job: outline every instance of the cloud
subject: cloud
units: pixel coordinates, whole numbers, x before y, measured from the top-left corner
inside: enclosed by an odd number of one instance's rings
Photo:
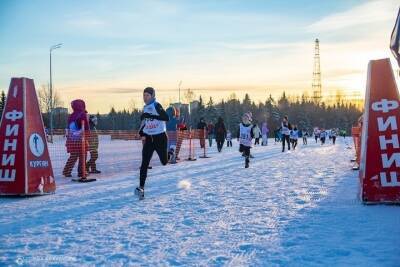
[[[176,100],[178,83],[182,79],[184,88],[191,88],[204,97],[226,97],[234,90],[239,97],[241,92],[249,92],[263,100],[267,92],[286,90],[300,92],[311,89],[313,65],[314,40],[317,36],[320,40],[323,90],[350,89],[363,90],[366,77],[366,70],[369,59],[391,56],[388,47],[390,33],[395,19],[398,1],[365,1],[344,11],[330,14],[320,19],[320,13],[306,14],[296,10],[296,16],[289,16],[287,12],[273,12],[269,9],[248,8],[237,10],[224,3],[217,9],[214,4],[186,2],[127,1],[125,5],[100,4],[88,9],[78,5],[75,10],[67,10],[64,19],[59,19],[63,27],[57,28],[57,33],[62,35],[65,46],[58,51],[54,59],[55,70],[54,77],[55,83],[66,103],[74,97],[87,99],[93,108],[107,110],[110,102],[124,106],[129,98],[140,99],[143,88],[147,85],[154,85],[160,98]],[[44,50],[41,44],[35,48],[30,47],[11,54],[12,58],[2,57],[0,64],[4,65],[3,77],[14,75],[34,77],[40,83],[47,83],[48,77],[47,52],[47,42]],[[23,62],[34,62],[34,68]]]
[[[342,69],[330,69],[330,70],[325,72],[325,75],[329,77],[331,79],[341,78],[342,77],[352,75],[357,75],[362,74],[365,72],[359,69],[346,69],[340,68]]]
[[[351,27],[362,26],[366,26],[383,22],[391,21],[395,18],[397,10],[399,6],[398,0],[378,0],[374,1],[370,1],[363,4],[342,12],[332,14],[323,18],[320,20],[315,22],[307,27],[307,31],[312,32],[327,32],[339,30]]]
[[[106,22],[100,19],[92,17],[79,17],[75,18],[70,18],[67,22],[67,24],[72,26],[75,28],[83,29],[87,29],[100,28],[105,26],[106,24]]]
[[[264,42],[266,43],[260,42],[252,42],[242,43],[238,42],[240,43],[218,43],[219,46],[221,46],[225,48],[236,50],[269,50],[295,48],[301,48],[305,46],[309,46],[310,44],[309,43],[297,42],[291,42],[279,43],[269,42],[271,43]]]
[[[110,56],[114,57],[117,56],[130,57],[143,56],[161,54],[165,52],[164,50],[160,49],[154,49],[149,47],[145,45],[137,45],[135,46],[129,46],[117,47],[115,46],[111,49],[104,49],[82,50],[64,50],[59,52],[60,56],[61,55],[72,57],[103,57]]]
[[[107,88],[97,89],[95,90],[96,94],[105,94],[109,95],[114,94],[124,94],[122,95],[131,94],[140,93],[144,90],[142,89],[125,88],[115,87],[111,87]]]

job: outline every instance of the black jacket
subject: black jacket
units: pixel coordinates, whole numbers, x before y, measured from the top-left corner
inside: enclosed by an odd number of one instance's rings
[[[220,121],[215,124],[215,136],[216,140],[225,140],[226,136],[226,128],[223,122],[221,121]]]
[[[207,128],[207,124],[203,121],[200,121],[197,125],[197,129],[206,129]]]

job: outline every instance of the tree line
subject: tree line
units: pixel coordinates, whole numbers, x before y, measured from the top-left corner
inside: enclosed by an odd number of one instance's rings
[[[288,98],[285,92],[277,99],[274,99],[271,95],[263,102],[254,102],[247,93],[241,101],[233,94],[228,98],[215,103],[212,96],[205,102],[201,95],[195,104],[190,107],[184,106],[180,108],[181,117],[187,127],[196,128],[200,118],[204,118],[207,123],[215,123],[219,117],[222,117],[227,128],[235,132],[241,119],[242,114],[250,111],[253,115],[253,122],[260,124],[267,122],[268,126],[271,131],[280,127],[280,122],[283,116],[287,115],[291,124],[297,125],[301,129],[311,131],[315,127],[319,127],[327,129],[336,128],[350,132],[352,126],[358,119],[363,112],[353,103],[341,100],[336,103],[327,105],[324,101],[317,102],[304,96],[295,98]],[[112,107],[108,114],[97,114],[98,118],[98,129],[103,130],[133,130],[140,128],[140,117],[142,110],[135,108],[132,110],[116,110]],[[68,114],[53,114],[53,122],[54,128],[66,128],[67,118]],[[43,118],[46,127],[49,127],[49,105],[41,105]],[[6,98],[3,90],[0,99],[0,113],[3,110]],[[39,98],[39,102],[44,103]]]
[[[253,123],[261,124],[266,121],[270,132],[280,127],[282,118],[287,115],[291,124],[303,130],[312,131],[314,127],[325,128],[325,129],[338,128],[350,134],[351,128],[361,115],[362,111],[353,103],[341,101],[332,105],[328,105],[324,102],[317,102],[304,96],[296,98],[288,98],[285,92],[276,100],[270,94],[266,101],[257,103],[251,100],[247,93],[242,102],[233,95],[229,99],[221,101],[215,105],[211,97],[205,105],[200,97],[198,106],[194,111],[191,117],[191,126],[195,128],[195,124],[202,116],[208,122],[215,122],[218,117],[222,117],[227,128],[232,131],[236,131],[240,122],[242,114],[249,111],[253,114]]]
[[[277,100],[270,95],[266,101],[257,103],[251,100],[247,93],[241,101],[234,95],[215,103],[211,96],[206,103],[200,95],[195,106],[190,107],[184,106],[180,108],[181,119],[186,125],[194,130],[202,117],[208,123],[215,123],[219,117],[222,117],[227,128],[234,133],[237,129],[243,114],[250,111],[253,115],[253,122],[260,124],[267,122],[269,129],[272,131],[279,128],[283,116],[287,115],[291,124],[296,125],[302,130],[312,131],[314,127],[318,127],[327,129],[336,128],[345,130],[349,135],[351,128],[361,115],[362,111],[355,103],[341,101],[332,105],[328,105],[323,102],[318,103],[305,97],[295,98],[297,99],[288,98],[284,92]],[[142,111],[138,109],[130,111],[126,110],[116,111],[113,107],[108,114],[102,115],[98,114],[99,122],[98,129],[111,130],[125,130],[138,129],[140,126],[140,116]]]

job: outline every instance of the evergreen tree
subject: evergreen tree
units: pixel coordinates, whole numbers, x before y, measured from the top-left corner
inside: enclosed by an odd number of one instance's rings
[[[0,101],[0,115],[1,117],[6,103],[6,98],[4,90],[3,90],[1,94]]]
[[[110,125],[112,130],[116,130],[117,129],[116,127],[117,123],[116,125],[117,114],[114,107],[112,107],[109,114],[108,115],[108,116],[110,120],[110,124],[112,125]]]
[[[244,112],[248,112],[252,110],[250,110],[251,106],[251,103],[250,96],[246,93],[242,103],[242,111]]]
[[[211,121],[215,123],[218,116],[220,116],[224,119],[227,129],[230,129],[235,135],[244,112],[252,111],[253,115],[253,119],[259,123],[267,121],[271,133],[280,126],[281,119],[284,115],[288,115],[291,123],[299,126],[299,128],[311,131],[313,127],[322,127],[328,129],[333,128],[337,128],[345,130],[349,133],[352,125],[356,123],[362,112],[353,104],[342,102],[332,105],[328,105],[324,102],[318,103],[313,102],[303,94],[301,97],[294,97],[288,98],[285,91],[277,101],[270,95],[265,102],[257,104],[251,101],[250,97],[247,93],[241,102],[233,93],[227,100],[222,100],[216,104],[211,96],[206,105],[201,95],[199,98],[199,103],[197,107],[192,109],[189,120],[192,127],[196,127],[200,117],[204,117],[207,123]],[[140,122],[141,110],[134,110],[131,112],[127,110],[116,111],[113,106],[108,114],[104,115],[98,114],[98,129],[107,130],[138,130],[140,126]],[[185,110],[181,111],[187,115]],[[2,103],[0,98],[0,104]]]
[[[215,109],[214,103],[212,97],[210,97],[208,104],[207,102],[206,113],[206,120],[210,121],[214,123],[215,123],[216,120],[218,115],[217,112],[216,107]]]

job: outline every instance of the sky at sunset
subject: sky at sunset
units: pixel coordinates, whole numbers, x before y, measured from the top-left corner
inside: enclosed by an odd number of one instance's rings
[[[368,1],[353,0],[311,1],[306,0],[296,1],[223,1],[156,1],[152,0],[140,1],[40,1],[1,0],[0,5],[0,89],[7,91],[11,77],[25,76],[34,79],[37,88],[49,82],[49,46],[63,42],[62,48],[53,51],[54,85],[66,107],[72,99],[81,98],[87,101],[88,111],[106,113],[112,105],[117,109],[127,108],[133,103],[141,107],[141,96],[144,86],[156,87],[158,100],[163,104],[178,101],[178,85],[181,80],[182,96],[187,88],[194,90],[196,96],[211,97],[217,99],[226,98],[233,93],[241,97],[247,92],[253,100],[264,100],[268,94],[279,95],[284,90],[291,94],[311,93],[314,45],[315,37],[320,39],[323,95],[330,95],[339,90],[364,94],[368,60],[391,57],[394,68],[394,61],[389,49],[389,39],[400,4],[398,0]]]

